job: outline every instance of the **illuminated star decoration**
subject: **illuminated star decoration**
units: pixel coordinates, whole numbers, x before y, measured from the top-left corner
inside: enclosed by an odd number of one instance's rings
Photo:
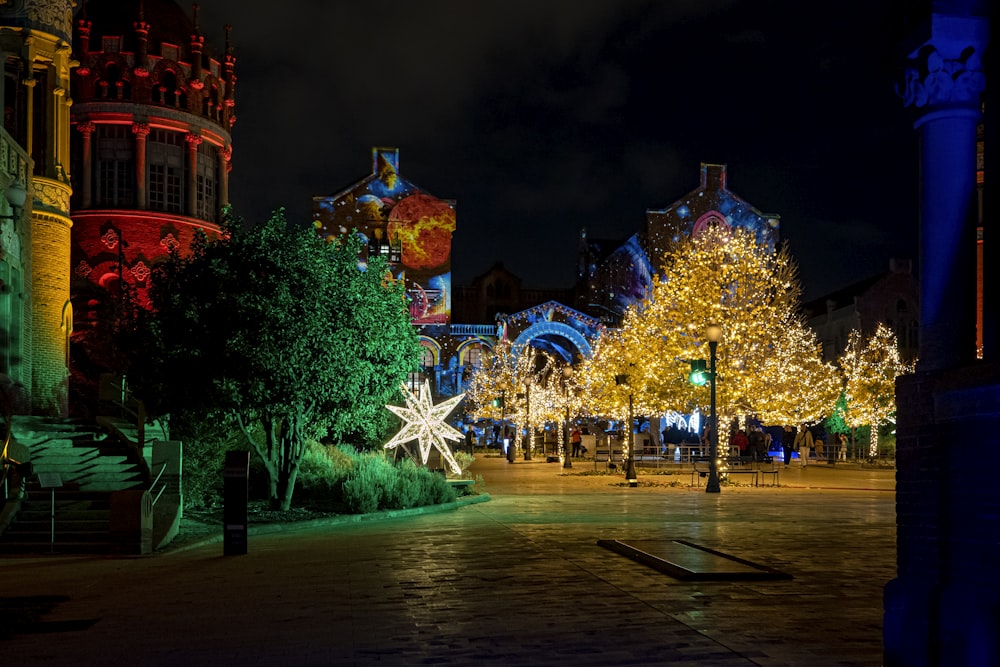
[[[456,474],[461,474],[461,469],[455,460],[446,441],[451,440],[460,442],[463,438],[463,434],[445,422],[446,418],[463,398],[464,392],[437,405],[432,404],[429,382],[425,380],[421,387],[417,396],[403,385],[403,394],[407,408],[390,405],[385,407],[404,420],[405,424],[401,429],[384,447],[388,449],[397,447],[413,440],[418,440],[422,461],[426,464],[432,446],[438,449],[444,459]]]

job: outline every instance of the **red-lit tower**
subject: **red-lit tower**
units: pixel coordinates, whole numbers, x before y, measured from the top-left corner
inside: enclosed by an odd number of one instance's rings
[[[228,203],[228,176],[231,166],[235,74],[228,25],[224,51],[220,54],[207,44],[199,26],[197,3],[190,16],[173,0],[83,0],[76,14],[73,54],[78,64],[72,76],[71,143],[73,187],[72,201],[71,295],[74,312],[74,379],[102,368],[99,350],[107,337],[106,324],[112,321],[121,280],[134,285],[140,300],[144,299],[154,265],[163,260],[173,248],[187,249],[199,228],[214,236],[219,233],[222,207]]]

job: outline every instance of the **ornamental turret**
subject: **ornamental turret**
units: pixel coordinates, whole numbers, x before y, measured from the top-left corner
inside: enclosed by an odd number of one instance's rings
[[[228,204],[232,148],[231,129],[235,121],[235,63],[228,25],[223,58],[202,34],[197,3],[190,14],[173,0],[81,0],[75,19],[76,39],[72,118],[74,193],[73,201],[72,296],[74,307],[74,343],[89,350],[89,366],[100,367],[100,351],[124,284],[134,288],[140,303],[144,303],[154,267],[175,249],[185,253],[200,230],[212,237],[220,232],[223,208]]]

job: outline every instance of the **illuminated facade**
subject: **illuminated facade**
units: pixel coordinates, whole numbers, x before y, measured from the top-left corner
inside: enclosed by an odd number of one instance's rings
[[[522,290],[519,279],[498,265],[467,288],[461,289],[460,314],[475,323],[467,324],[452,322],[451,242],[456,226],[455,201],[435,198],[401,175],[398,148],[372,148],[372,173],[332,195],[313,197],[312,217],[317,233],[328,239],[355,231],[365,243],[362,263],[374,254],[386,255],[395,277],[405,282],[412,320],[424,352],[420,371],[410,375],[409,388],[416,393],[427,380],[435,396],[451,396],[464,391],[473,368],[478,367],[484,354],[505,336],[517,337],[520,344],[544,347],[567,356],[583,354],[590,348],[586,338],[596,336],[598,321],[552,300],[570,294],[564,290]],[[537,326],[543,318],[549,325]]]
[[[313,221],[318,233],[329,239],[345,233],[357,232],[365,243],[364,261],[372,254],[387,256],[396,278],[405,282],[412,320],[417,325],[448,324],[451,312],[451,239],[456,227],[455,202],[432,196],[401,176],[399,172],[399,153],[397,148],[373,148],[372,153],[372,174],[334,195],[313,198]]]
[[[131,285],[143,302],[153,267],[175,249],[186,250],[199,229],[213,236],[219,233],[222,207],[228,203],[228,183],[232,151],[231,128],[235,120],[235,61],[228,38],[223,52],[214,51],[200,32],[196,8],[192,18],[172,0],[144,1],[94,0],[81,4],[75,22],[74,58],[79,62],[72,79],[72,161],[75,186],[72,201],[72,297],[75,316],[73,385],[83,404],[93,395],[94,374],[106,366],[103,349],[123,280]]]
[[[4,253],[0,265],[0,328],[4,337],[0,371],[13,396],[15,412],[60,415],[68,413],[68,357],[72,318],[69,287],[70,209],[70,80],[71,0],[0,4],[0,51],[3,57],[4,81],[1,93],[4,131],[0,138],[0,180],[4,190],[0,235]],[[12,185],[20,186],[26,199],[12,209]]]
[[[778,241],[779,216],[762,213],[727,188],[726,165],[702,163],[698,187],[666,208],[648,210],[645,232],[613,245],[608,242],[587,239],[585,231],[581,236],[578,278],[579,282],[576,306],[610,323],[616,323],[629,305],[641,301],[652,282],[654,275],[662,271],[662,257],[669,243],[685,236],[695,236],[710,227],[739,228],[753,232],[758,240],[774,247]]]

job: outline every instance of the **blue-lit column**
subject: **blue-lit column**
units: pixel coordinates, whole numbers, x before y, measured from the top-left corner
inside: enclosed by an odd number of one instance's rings
[[[884,664],[888,667],[964,667],[1000,663],[1000,583],[995,564],[1000,561],[1000,488],[968,469],[984,454],[1000,445],[1000,366],[976,361],[976,132],[987,82],[981,58],[988,52],[988,0],[937,0],[933,3],[912,3],[927,12],[903,48],[909,57],[902,92],[906,105],[913,110],[920,144],[920,251],[918,269],[921,285],[920,349],[917,373],[897,379],[897,431],[896,478],[897,576],[884,589]],[[956,444],[956,432],[966,433],[967,444]]]
[[[985,23],[935,15],[932,19],[932,38],[913,49],[905,75],[904,100],[917,114],[915,124],[920,142],[920,242],[918,268],[921,278],[919,369],[931,371],[971,362],[976,354],[976,233],[978,208],[976,190],[976,130],[981,118],[981,96],[986,86],[980,58],[986,42]]]

